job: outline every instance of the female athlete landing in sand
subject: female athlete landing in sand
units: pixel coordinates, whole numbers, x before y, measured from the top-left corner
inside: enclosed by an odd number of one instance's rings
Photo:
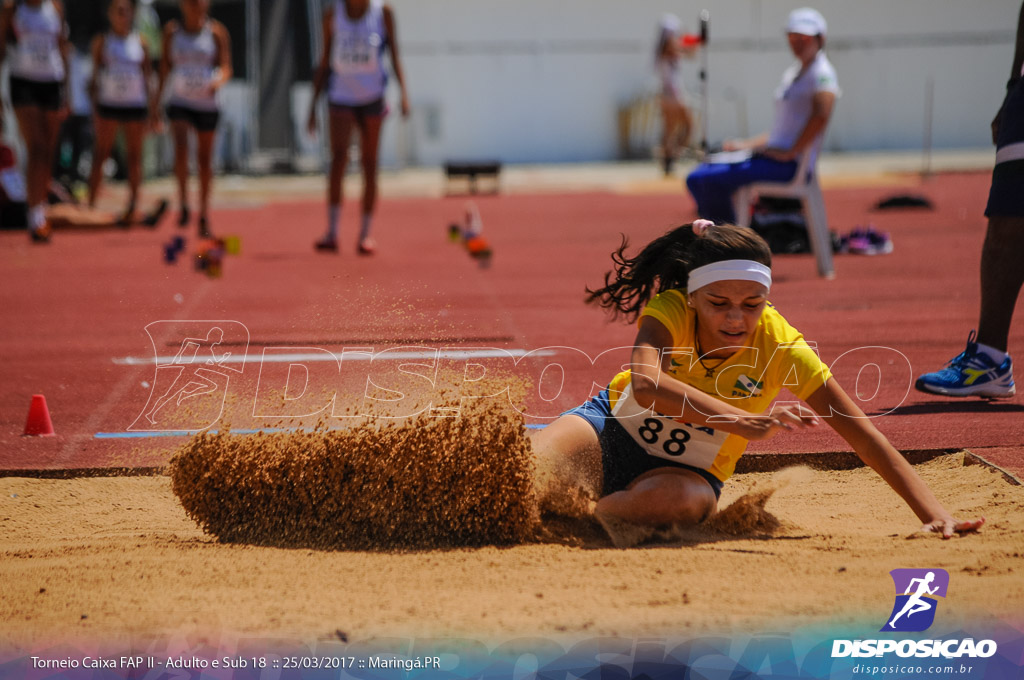
[[[750,439],[768,439],[780,431],[818,426],[822,418],[904,499],[928,530],[950,538],[954,533],[977,530],[985,520],[961,521],[951,516],[907,462],[843,390],[804,339],[767,300],[771,285],[771,256],[767,244],[751,230],[699,220],[670,231],[632,257],[625,256],[626,242],[613,255],[615,270],[605,275],[605,286],[589,292],[589,300],[639,323],[629,370],[618,374],[598,396],[566,413],[533,437],[541,474],[553,475],[598,499],[594,513],[610,532],[624,524],[641,527],[683,526],[701,523],[716,511],[719,494]],[[779,404],[766,413],[783,384],[815,411]],[[553,489],[541,503],[557,502],[558,491]]]

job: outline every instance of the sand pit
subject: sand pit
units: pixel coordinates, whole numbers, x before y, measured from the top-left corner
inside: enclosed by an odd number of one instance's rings
[[[766,631],[825,622],[838,625],[860,621],[880,626],[892,602],[891,568],[942,567],[951,574],[950,596],[943,605],[944,621],[1002,619],[1019,623],[1024,584],[1020,576],[1024,554],[1024,487],[1010,485],[1000,474],[982,466],[963,467],[963,454],[950,454],[918,466],[921,475],[956,515],[989,519],[981,533],[944,541],[933,535],[915,536],[916,518],[876,475],[865,469],[841,471],[802,471],[768,499],[766,509],[779,523],[728,532],[712,528],[664,544],[621,550],[600,536],[583,536],[575,547],[561,542],[527,543],[513,546],[389,552],[293,549],[222,543],[205,533],[186,515],[166,476],[54,479],[0,478],[0,621],[0,644],[27,649],[54,642],[101,640],[115,645],[148,636],[184,636],[216,643],[232,636],[309,640],[335,638],[340,630],[352,641],[385,636],[466,636],[483,641],[520,636],[691,635],[706,631]],[[725,486],[723,507],[752,490],[778,486],[780,472],[738,475]]]

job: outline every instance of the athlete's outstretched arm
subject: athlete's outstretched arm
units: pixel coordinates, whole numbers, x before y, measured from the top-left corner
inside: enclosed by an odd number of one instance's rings
[[[777,409],[769,415],[750,413],[702,391],[673,377],[662,369],[661,363],[664,350],[672,348],[673,340],[670,331],[659,321],[651,317],[643,317],[634,344],[631,365],[631,381],[634,397],[639,405],[686,422],[703,425],[707,424],[717,429],[752,440],[768,439],[783,430],[818,425],[818,417],[786,407]]]
[[[862,461],[876,472],[903,498],[923,523],[923,530],[942,534],[943,538],[949,538],[955,533],[974,531],[984,523],[984,518],[970,521],[961,521],[953,517],[942,505],[912,467],[845,392],[834,378],[830,379],[807,399],[808,404],[831,425],[833,429],[849,443]]]

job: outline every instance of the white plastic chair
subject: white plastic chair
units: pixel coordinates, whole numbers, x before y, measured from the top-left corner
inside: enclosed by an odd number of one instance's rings
[[[755,196],[765,196],[797,199],[802,202],[803,211],[807,224],[811,247],[815,255],[819,276],[829,279],[834,278],[832,245],[822,193],[818,182],[815,165],[810,159],[817,157],[816,150],[819,144],[812,144],[801,156],[793,180],[789,182],[758,182],[747,185],[737,190],[732,197],[737,226],[749,226],[751,215],[751,206]]]

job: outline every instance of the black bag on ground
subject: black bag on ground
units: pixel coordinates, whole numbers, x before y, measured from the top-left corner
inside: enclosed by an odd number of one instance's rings
[[[781,254],[809,253],[811,250],[806,221],[802,212],[802,203],[795,199],[764,197],[759,200],[751,219],[750,227],[768,243],[772,253]]]

